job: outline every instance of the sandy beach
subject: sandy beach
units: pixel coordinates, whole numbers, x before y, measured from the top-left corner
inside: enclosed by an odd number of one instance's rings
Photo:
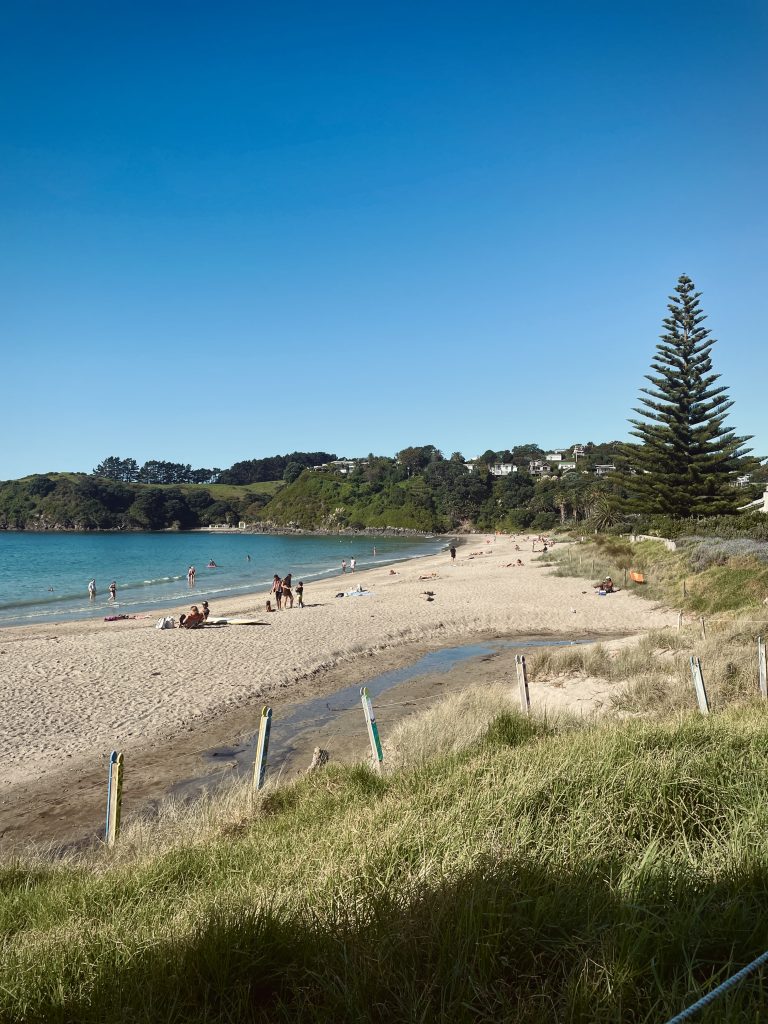
[[[544,636],[623,635],[674,624],[675,614],[625,592],[599,598],[583,580],[558,577],[531,553],[530,539],[476,536],[460,546],[454,563],[447,552],[398,564],[394,575],[388,567],[343,574],[305,588],[305,608],[265,614],[266,592],[213,606],[212,617],[254,617],[260,625],[208,627],[196,630],[157,630],[157,616],[106,623],[77,622],[3,630],[0,636],[0,694],[5,712],[0,730],[0,801],[14,806],[26,788],[56,778],[73,780],[101,769],[110,750],[121,749],[134,761],[155,762],[159,779],[164,749],[180,737],[210,736],[268,701],[274,705],[362,680],[394,663],[417,657],[417,649],[486,636],[540,635]],[[335,596],[359,586],[370,596]],[[519,557],[524,566],[508,566]]]

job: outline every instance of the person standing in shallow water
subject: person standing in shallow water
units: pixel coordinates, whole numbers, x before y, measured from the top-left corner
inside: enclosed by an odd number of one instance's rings
[[[343,574],[346,573],[347,564],[346,559],[342,559],[341,566],[341,570]]]
[[[88,594],[90,600],[94,600],[96,596],[96,590],[95,579],[91,579],[88,584]]]
[[[110,598],[113,602],[116,600],[116,581],[112,581],[109,586],[109,590]]]

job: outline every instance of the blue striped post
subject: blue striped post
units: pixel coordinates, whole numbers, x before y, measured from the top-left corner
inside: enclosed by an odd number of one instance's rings
[[[119,835],[120,825],[124,758],[122,752],[112,751],[110,755],[109,766],[105,839],[107,847],[112,847]]]
[[[264,785],[267,763],[267,758],[272,716],[272,707],[263,706],[259,729],[254,765],[253,791],[259,791]]]
[[[372,753],[374,763],[379,773],[383,771],[383,754],[377,725],[374,714],[373,707],[367,687],[362,687],[360,691],[362,704],[366,721]]]

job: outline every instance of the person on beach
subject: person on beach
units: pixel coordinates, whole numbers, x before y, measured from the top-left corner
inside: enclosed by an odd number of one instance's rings
[[[209,604],[207,601],[202,601],[202,612],[205,620],[209,619],[208,618],[210,613]]]
[[[454,544],[451,544],[449,549],[450,555],[452,561],[455,561],[456,555],[456,548]]]
[[[291,574],[290,574],[284,578],[282,582],[282,596],[285,607],[293,607],[293,593],[291,587]]]
[[[216,562],[212,559],[210,559],[207,565],[208,568],[214,568],[218,567]]]
[[[350,561],[350,571],[354,572],[356,567],[356,558],[352,557]]]
[[[283,587],[282,581],[278,575],[274,574],[273,579],[272,592],[275,597],[276,606],[277,610],[281,610]]]
[[[376,557],[376,550],[375,545],[372,550],[372,553],[373,557]]]
[[[299,581],[296,587],[296,591],[297,603],[299,608],[304,608],[303,597],[303,590],[304,588],[303,581]]]
[[[342,559],[341,566],[341,568],[342,574],[346,573],[347,564],[346,559]]]
[[[200,610],[197,605],[192,605],[190,614],[185,615],[183,623],[180,618],[180,628],[190,629],[200,627],[205,620],[205,616]]]
[[[110,599],[114,602],[116,599],[116,581],[113,580],[108,587],[109,591]]]
[[[88,594],[90,600],[94,600],[96,596],[96,588],[95,579],[91,579],[88,584]]]
[[[266,609],[265,607],[266,612],[270,613],[276,611],[272,606],[271,602],[268,598],[266,601]]]
[[[190,565],[188,571],[187,575],[188,583],[191,587],[195,582],[196,570],[194,565]]]

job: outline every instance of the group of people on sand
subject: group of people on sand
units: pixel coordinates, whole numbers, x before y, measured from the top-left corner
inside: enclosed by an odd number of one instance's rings
[[[203,601],[201,609],[196,605],[192,605],[190,613],[186,614],[182,613],[179,618],[179,628],[191,629],[202,627],[205,622],[209,617],[210,611],[208,601]]]
[[[292,582],[292,573],[285,575],[282,579],[278,574],[274,574],[271,592],[274,596],[275,606],[273,609],[271,599],[266,600],[266,611],[269,612],[282,610],[284,608],[292,608],[294,603],[294,589],[298,608],[304,608],[303,593],[304,586],[303,581],[299,581],[294,588]]]

